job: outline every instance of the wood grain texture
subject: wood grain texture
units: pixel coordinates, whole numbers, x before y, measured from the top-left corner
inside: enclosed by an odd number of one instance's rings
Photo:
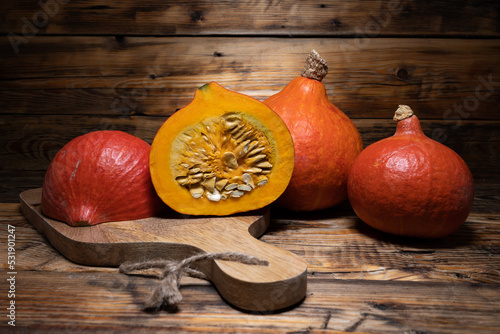
[[[329,210],[312,214],[292,214],[285,212],[275,212],[272,227],[261,240],[279,245],[314,262],[308,262],[310,275],[321,278],[338,279],[358,279],[394,281],[398,280],[485,283],[500,283],[500,271],[498,266],[500,259],[500,252],[498,236],[500,232],[500,222],[498,214],[471,214],[464,225],[456,232],[446,238],[439,240],[420,240],[389,235],[378,231],[365,224],[351,211]],[[305,241],[294,245],[295,237]]]
[[[352,118],[388,118],[399,103],[411,105],[419,117],[445,120],[478,119],[499,119],[500,74],[496,68],[499,60],[500,40],[447,39],[375,38],[360,39],[346,38],[331,39],[317,38],[292,39],[268,38],[126,37],[120,40],[113,37],[36,36],[17,54],[13,53],[6,37],[0,38],[0,74],[0,103],[6,107],[0,112],[11,114],[89,114],[120,116],[124,117],[135,114],[168,116],[191,101],[197,88],[210,81],[216,81],[227,88],[263,100],[281,89],[292,79],[299,76],[309,51],[314,48],[328,61],[330,71],[324,80],[330,99]]]
[[[193,283],[181,286],[184,299],[179,311],[175,314],[163,313],[145,313],[141,311],[142,299],[152,284],[152,280],[139,277],[127,277],[114,273],[89,273],[33,272],[19,271],[18,276],[18,287],[21,292],[16,302],[19,314],[18,330],[54,332],[87,330],[94,332],[141,331],[161,331],[226,333],[245,332],[265,333],[308,332],[313,331],[318,333],[335,331],[365,333],[400,333],[404,332],[451,333],[495,333],[499,327],[499,286],[490,284],[454,284],[411,282],[381,282],[375,281],[311,279],[310,292],[301,306],[281,314],[244,314],[219,301],[216,291],[210,286]],[[5,290],[7,286],[2,280],[0,288]],[[5,303],[5,296],[1,295],[0,300]],[[0,328],[7,329],[4,321]]]
[[[328,0],[319,2],[313,1],[282,0],[210,1],[170,1],[166,2],[144,1],[138,3],[131,0],[116,2],[97,0],[83,2],[61,1],[59,6],[56,1],[43,1],[49,5],[41,6],[35,1],[19,0],[2,3],[2,11],[6,16],[0,27],[0,31],[4,34],[11,32],[20,34],[26,30],[24,18],[29,21],[38,23],[37,34],[65,34],[172,35],[237,35],[246,34],[295,36],[306,35],[341,36],[346,35],[392,35],[499,36],[500,30],[498,22],[500,7],[496,1],[440,1],[424,2],[416,0],[394,0],[378,1],[374,0],[348,1]]]
[[[184,298],[177,312],[144,313],[140,309],[155,280],[139,276],[127,276],[119,274],[116,268],[82,266],[68,261],[50,246],[47,242],[20,213],[18,204],[0,204],[0,229],[5,232],[8,223],[16,227],[17,268],[16,283],[17,329],[44,332],[86,330],[96,332],[163,330],[222,333],[246,332],[265,333],[300,332],[315,332],[398,333],[405,332],[452,333],[496,333],[500,327],[499,241],[500,215],[475,215],[469,218],[466,228],[440,243],[394,238],[362,227],[345,212],[330,211],[311,216],[287,218],[285,213],[277,213],[272,220],[272,229],[260,240],[295,252],[309,263],[308,292],[305,300],[296,307],[276,314],[244,313],[223,302],[214,287],[204,281],[189,278],[182,281],[181,288]],[[5,252],[7,233],[1,233],[0,238],[0,251]],[[0,291],[8,290],[7,280],[1,280]],[[7,303],[7,294],[0,294],[0,303]],[[1,322],[1,330],[8,330],[6,323]],[[387,275],[379,266],[384,263]],[[488,272],[487,268],[498,269]]]
[[[248,265],[234,261],[206,261],[200,264],[198,269],[210,278],[226,301],[240,308],[251,311],[268,312],[290,307],[303,299],[307,289],[307,265],[302,259],[293,254],[254,239],[263,234],[269,225],[269,210],[224,217],[193,217],[180,215],[172,211],[163,217],[153,217],[139,220],[103,223],[95,226],[76,228],[44,216],[41,210],[41,188],[27,190],[20,194],[22,211],[26,218],[45,236],[52,246],[70,260],[78,264],[100,266],[118,266],[126,262],[140,262],[161,259],[180,261],[196,254],[207,253],[235,252],[250,255],[260,260],[267,261],[268,265]],[[273,294],[276,298],[268,299]]]
[[[348,206],[340,208],[321,211],[313,214],[293,214],[273,209],[270,229],[259,239],[262,241],[298,255],[307,261],[309,277],[337,279],[347,279],[419,281],[475,283],[500,283],[500,217],[498,212],[488,214],[472,213],[464,224],[458,231],[446,238],[439,240],[421,240],[409,238],[395,237],[375,230],[360,221]],[[3,224],[16,224],[18,269],[23,270],[48,271],[110,271],[106,268],[91,267],[70,262],[51,246],[43,236],[24,218],[19,210],[19,204],[2,204],[0,219]],[[6,234],[0,240],[5,248]]]

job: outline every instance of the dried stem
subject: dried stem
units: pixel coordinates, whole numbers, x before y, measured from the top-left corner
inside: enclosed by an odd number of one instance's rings
[[[313,79],[321,82],[326,75],[328,71],[328,67],[326,62],[315,50],[311,50],[306,60],[306,63],[303,71],[301,75],[306,78]]]
[[[405,105],[399,105],[398,109],[397,109],[393,118],[394,121],[401,121],[405,119],[413,116],[414,114],[412,110],[409,106]]]

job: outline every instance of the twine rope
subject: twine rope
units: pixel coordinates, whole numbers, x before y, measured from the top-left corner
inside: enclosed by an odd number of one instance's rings
[[[145,300],[144,307],[145,310],[159,310],[162,306],[171,307],[175,307],[182,301],[182,296],[179,290],[180,286],[180,280],[183,275],[209,280],[208,276],[202,272],[191,267],[195,263],[208,260],[216,260],[233,261],[251,265],[269,265],[268,261],[261,260],[251,255],[235,252],[221,252],[219,253],[205,253],[192,256],[181,261],[163,260],[155,260],[133,263],[123,263],[119,268],[120,273],[129,275],[142,270],[159,269],[160,273],[156,275],[161,280],[153,289],[149,297]]]

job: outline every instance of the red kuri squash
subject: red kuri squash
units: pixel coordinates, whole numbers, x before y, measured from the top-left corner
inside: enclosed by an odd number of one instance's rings
[[[151,181],[149,169],[149,161],[150,145],[141,139],[121,131],[95,131],[75,138],[66,144],[56,155],[52,161],[46,173],[42,190],[42,212],[49,217],[65,222],[71,226],[80,226],[93,225],[105,222],[129,220],[149,217],[158,214],[165,206],[156,194]]]
[[[351,204],[357,215],[367,224],[379,230],[398,235],[427,238],[438,238],[448,235],[460,227],[469,215],[473,202],[474,191],[472,174],[463,159],[455,152],[444,145],[425,136],[421,128],[419,120],[408,106],[401,105],[393,118],[398,121],[396,132],[393,136],[379,141],[369,146],[356,158],[348,177],[348,193]]]
[[[285,192],[276,202],[277,206],[295,211],[311,211],[332,207],[346,200],[347,196],[346,184],[348,172],[355,158],[361,151],[363,147],[361,136],[353,123],[345,114],[329,101],[324,85],[321,81],[327,73],[328,69],[326,62],[316,51],[312,50],[307,59],[306,64],[301,76],[294,79],[282,90],[264,101],[272,110],[279,114],[289,129],[294,141],[295,155],[295,165],[291,180]]]

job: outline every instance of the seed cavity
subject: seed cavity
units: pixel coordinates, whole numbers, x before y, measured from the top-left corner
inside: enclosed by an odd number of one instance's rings
[[[220,117],[214,117],[194,125],[178,135],[173,146],[177,150],[173,153],[177,159],[172,159],[173,163],[171,167],[178,184],[188,190],[193,198],[206,198],[211,201],[217,202],[244,196],[254,190],[267,184],[269,175],[273,167],[272,156],[272,149],[269,140],[261,130],[258,121],[250,119],[243,114],[236,112],[230,112]]]

